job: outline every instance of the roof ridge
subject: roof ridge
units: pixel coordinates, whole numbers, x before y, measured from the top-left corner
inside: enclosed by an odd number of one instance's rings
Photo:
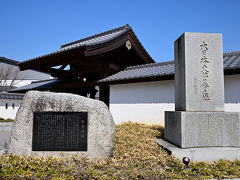
[[[127,23],[126,25],[116,28],[106,31],[90,36],[89,37],[83,38],[79,40],[78,40],[68,43],[61,45],[60,49],[61,48],[63,48],[68,46],[71,45],[82,42],[83,41],[84,41],[98,37],[111,33],[117,31],[124,29],[131,29],[131,25],[130,27]]]
[[[227,52],[223,53],[223,56],[227,56],[236,55],[240,55],[240,51],[234,51],[230,52]]]
[[[160,66],[172,64],[174,64],[174,61],[165,61],[165,62],[151,63],[147,64],[143,64],[134,66],[130,66],[125,69],[126,70],[138,69],[144,67],[145,67]]]

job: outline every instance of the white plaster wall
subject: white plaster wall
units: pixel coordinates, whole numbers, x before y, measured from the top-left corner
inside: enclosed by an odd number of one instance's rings
[[[164,111],[175,111],[174,98],[174,83],[173,79],[168,81],[160,81],[139,83],[125,84],[114,85],[110,86],[110,110],[113,116],[115,123],[119,124],[126,121],[130,121],[151,124],[160,124],[164,125]],[[225,95],[225,111],[232,112],[240,112],[240,75],[228,75],[224,77]]]
[[[5,119],[9,118],[14,119],[15,119],[15,118],[17,111],[19,108],[21,101],[22,100],[16,100],[4,99],[0,99],[0,117],[1,117]],[[12,105],[14,102],[15,107],[13,109]],[[8,107],[6,110],[6,103],[8,103]]]
[[[240,112],[240,75],[228,75],[224,77],[225,89],[225,111],[230,112]]]
[[[164,120],[164,111],[173,111],[175,107],[174,102],[174,80],[168,81],[159,81],[151,82],[137,83],[114,85],[110,86],[110,110],[113,116],[115,123],[119,124],[123,122],[130,121],[151,124],[163,124]]]

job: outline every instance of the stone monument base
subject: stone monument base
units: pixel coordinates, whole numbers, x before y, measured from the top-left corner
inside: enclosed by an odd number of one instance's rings
[[[240,147],[240,113],[230,112],[197,112],[175,111],[165,111],[165,140],[178,146],[182,148],[211,147]]]
[[[175,155],[178,158],[182,160],[184,156],[185,157],[189,157],[192,162],[203,161],[214,161],[222,159],[225,159],[233,161],[237,159],[240,160],[240,148],[232,147],[209,147],[195,148],[191,148],[183,149],[176,146],[162,139],[156,139],[156,142],[171,155]]]

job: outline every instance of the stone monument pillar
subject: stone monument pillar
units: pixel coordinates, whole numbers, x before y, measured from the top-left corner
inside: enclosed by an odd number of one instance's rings
[[[221,147],[240,147],[240,117],[239,113],[228,112],[224,112],[224,86],[223,63],[222,40],[222,34],[206,33],[194,33],[186,32],[176,40],[174,45],[175,63],[175,111],[169,111],[165,112],[165,140],[181,148]]]

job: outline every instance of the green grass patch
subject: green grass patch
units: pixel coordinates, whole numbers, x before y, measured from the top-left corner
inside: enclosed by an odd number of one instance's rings
[[[15,120],[10,118],[5,119],[0,117],[0,122],[13,122]]]
[[[151,126],[134,123],[124,123],[124,124],[116,126],[116,132],[114,152],[113,157],[103,161],[98,160],[94,162],[91,162],[87,159],[74,156],[69,159],[55,158],[51,157],[43,158],[24,157],[9,155],[4,155],[0,156],[0,177],[7,179],[38,179],[36,178],[43,179],[163,179],[167,178],[172,179],[180,179],[184,178],[191,179],[215,178],[219,179],[226,178],[240,178],[240,161],[236,160],[232,162],[231,161],[223,160],[209,163],[203,162],[193,163],[191,162],[188,169],[184,169],[184,166],[182,162],[173,156],[170,156],[157,145],[153,140],[157,137],[161,137],[163,133],[163,128],[160,126]]]

